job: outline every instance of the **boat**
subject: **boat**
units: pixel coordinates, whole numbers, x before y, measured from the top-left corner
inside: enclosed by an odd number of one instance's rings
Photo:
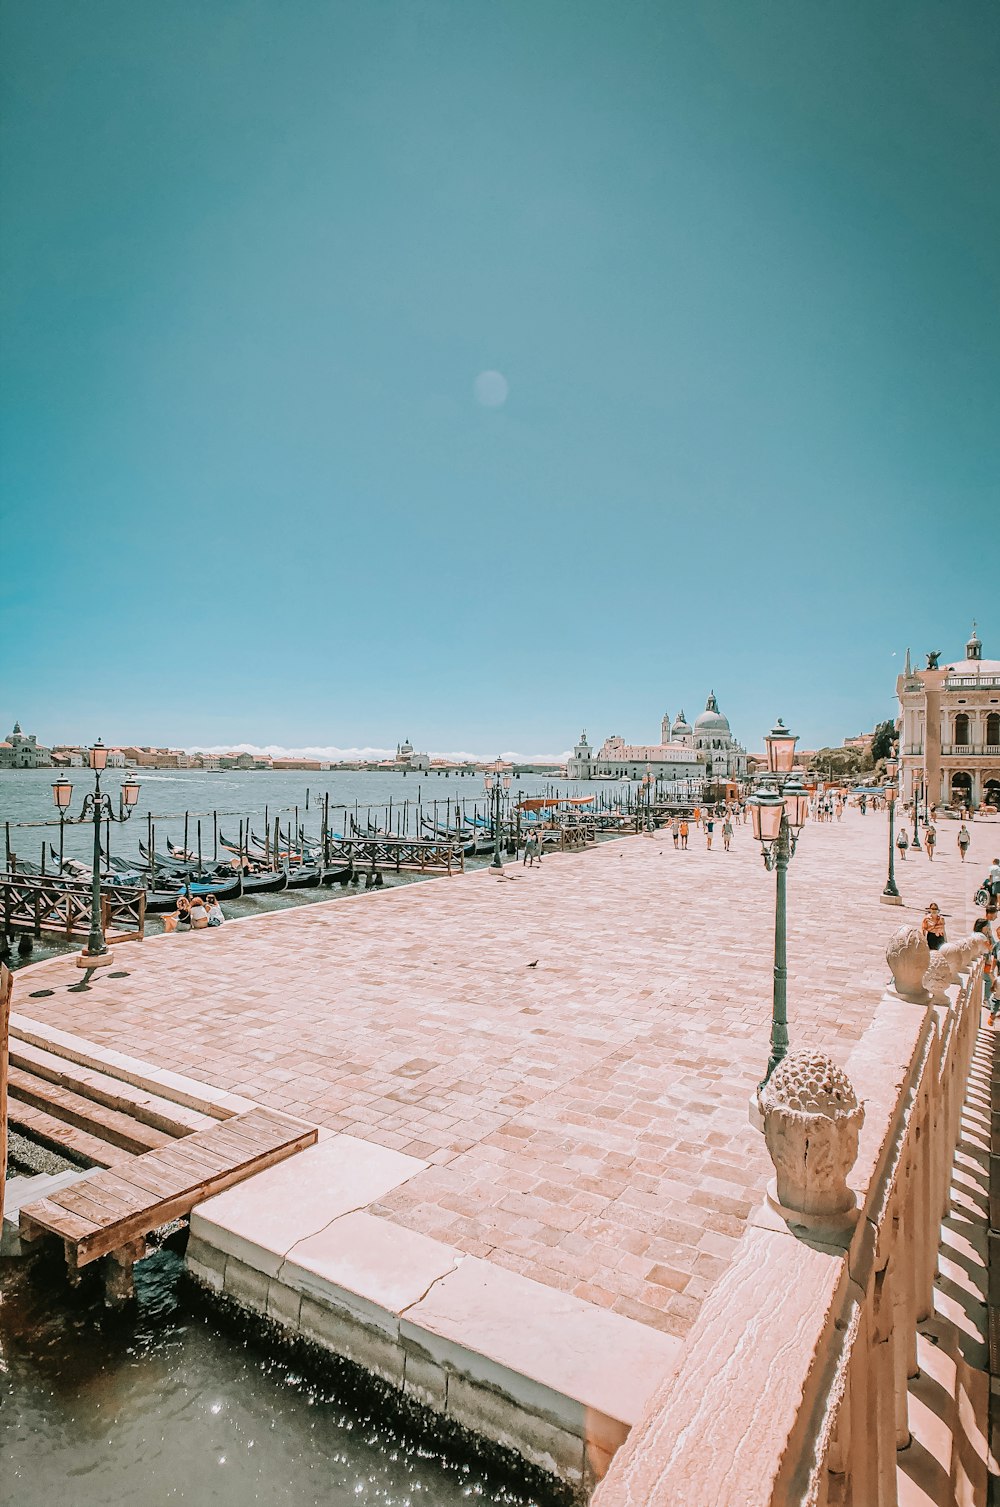
[[[278,893],[286,889],[288,882],[288,876],[283,870],[244,875],[243,880],[242,891],[244,895],[252,895]]]
[[[321,883],[325,888],[335,885],[346,887],[350,884],[354,874],[354,867],[353,862],[348,862],[347,866],[339,869],[327,869],[322,872]]]
[[[225,883],[215,883],[195,881],[190,883],[181,883],[169,888],[147,889],[146,894],[146,912],[154,914],[168,912],[176,907],[177,899],[184,894],[190,897],[206,897],[211,896],[220,901],[240,898],[243,892],[241,878],[238,874],[235,879]]]
[[[294,866],[287,871],[287,888],[292,889],[315,887],[320,885],[322,878],[322,872],[318,867],[304,866]]]

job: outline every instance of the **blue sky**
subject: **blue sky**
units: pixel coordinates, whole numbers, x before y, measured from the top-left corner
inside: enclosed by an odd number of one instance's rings
[[[0,592],[0,714],[52,739],[341,746],[561,751],[580,729],[650,739],[664,709],[699,711],[710,687],[751,747],[779,712],[815,747],[890,714],[893,679],[906,645],[958,655],[976,615],[987,653],[1000,657],[995,565],[1000,439],[1000,105],[1000,12],[995,5],[711,0],[405,3],[6,0],[2,13]],[[502,374],[506,401],[482,403],[481,373]]]

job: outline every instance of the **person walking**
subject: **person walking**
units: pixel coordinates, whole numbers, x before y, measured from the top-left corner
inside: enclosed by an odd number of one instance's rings
[[[986,879],[986,886],[995,902],[1000,894],[1000,858],[995,857],[992,864]]]
[[[909,842],[905,829],[901,829],[896,840],[896,845],[901,859],[905,860]]]
[[[925,828],[925,846],[928,859],[933,861],[937,837],[935,828],[929,824]]]
[[[968,830],[963,820],[957,835],[957,842],[960,854],[961,862],[965,862],[971,839]]]
[[[537,839],[534,833],[529,832],[526,837],[522,865],[530,867],[534,866],[537,850]]]
[[[674,848],[677,849],[679,844],[680,826],[680,821],[678,817],[674,816],[671,822],[671,832]]]
[[[688,846],[689,826],[687,819],[681,819],[680,828],[680,844],[682,849],[686,850]]]
[[[706,838],[706,848],[710,851],[712,847],[713,836],[714,832],[714,819],[710,816],[706,816],[704,827]]]
[[[729,813],[727,812],[722,829],[722,833],[724,845],[724,851],[729,852],[733,833],[733,824]]]

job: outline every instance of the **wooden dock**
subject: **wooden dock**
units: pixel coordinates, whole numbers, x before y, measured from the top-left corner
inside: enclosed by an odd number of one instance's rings
[[[86,939],[90,926],[92,895],[91,884],[57,875],[28,875],[6,870],[0,874],[0,916],[4,935],[26,933],[37,938],[47,934],[69,939]],[[144,888],[101,883],[102,924],[109,943],[141,939],[144,934],[146,895]]]
[[[20,1240],[29,1243],[51,1234],[62,1241],[70,1280],[76,1282],[80,1269],[104,1256],[111,1258],[105,1273],[107,1298],[115,1303],[132,1294],[132,1265],[147,1253],[146,1238],[152,1231],[189,1214],[194,1205],[317,1142],[318,1129],[273,1110],[257,1108],[178,1139],[162,1138],[168,1143],[126,1161],[20,1209]]]
[[[449,874],[464,872],[464,849],[461,842],[444,839],[405,838],[388,834],[371,834],[329,841],[329,863],[353,863],[357,869],[371,867],[398,872],[437,872]]]

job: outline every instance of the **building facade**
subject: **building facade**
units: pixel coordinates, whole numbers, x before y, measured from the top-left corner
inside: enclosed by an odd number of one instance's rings
[[[567,776],[572,779],[615,778],[641,778],[648,772],[662,780],[687,780],[708,777],[718,780],[743,779],[747,773],[747,751],[733,738],[728,720],[720,711],[714,691],[708,697],[704,711],[689,726],[682,709],[672,724],[666,712],[661,720],[660,743],[652,745],[628,745],[619,734],[607,738],[597,753],[590,747],[585,730],[567,764]]]
[[[929,654],[926,669],[911,669],[909,650],[896,686],[900,709],[900,758],[903,798],[911,799],[915,790],[926,793],[927,803],[1000,807],[1000,660],[984,658],[975,623],[965,650],[965,658],[940,666],[938,653]]]
[[[0,768],[32,769],[52,766],[51,750],[39,744],[35,735],[26,735],[22,731],[19,723],[15,723],[13,730],[4,741],[0,743]]]

